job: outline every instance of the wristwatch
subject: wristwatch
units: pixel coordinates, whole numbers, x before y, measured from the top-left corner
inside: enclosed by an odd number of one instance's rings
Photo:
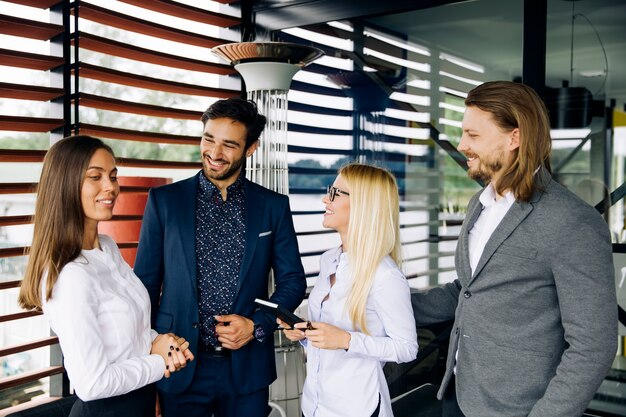
[[[254,326],[253,332],[253,336],[257,341],[262,343],[265,337],[265,333],[264,329],[261,324],[255,323]]]

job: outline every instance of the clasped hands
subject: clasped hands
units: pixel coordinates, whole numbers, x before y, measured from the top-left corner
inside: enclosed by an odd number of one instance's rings
[[[351,337],[349,332],[327,323],[317,322],[309,322],[296,323],[294,329],[279,319],[277,319],[277,322],[282,329],[285,335],[290,341],[299,341],[306,338],[313,346],[322,349],[349,349]],[[312,326],[312,329],[307,328]]]
[[[194,356],[189,349],[189,342],[183,338],[179,337],[172,333],[166,334],[159,334],[152,342],[151,354],[158,354],[164,359],[166,366],[164,377],[169,378],[172,372],[175,372],[185,367],[188,362],[194,359]]]

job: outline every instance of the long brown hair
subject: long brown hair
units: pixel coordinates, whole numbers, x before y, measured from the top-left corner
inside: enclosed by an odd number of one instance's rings
[[[104,149],[113,155],[111,148],[99,139],[88,136],[81,135],[64,138],[52,145],[44,159],[43,167],[37,190],[35,213],[33,217],[34,232],[25,275],[21,285],[18,302],[21,307],[27,309],[42,309],[42,296],[41,282],[44,274],[47,273],[46,301],[51,297],[53,287],[63,267],[78,257],[82,250],[85,218],[81,198],[82,186],[87,168],[93,154],[99,149]]]
[[[495,81],[482,84],[470,91],[465,101],[466,106],[475,106],[484,111],[491,113],[494,121],[502,130],[509,131],[519,128],[519,148],[515,150],[514,160],[495,185],[499,194],[503,194],[507,190],[511,190],[518,201],[529,201],[539,185],[535,180],[535,171],[542,166],[551,171],[549,158],[551,150],[550,125],[547,110],[544,103],[533,89],[523,84],[506,81]]]

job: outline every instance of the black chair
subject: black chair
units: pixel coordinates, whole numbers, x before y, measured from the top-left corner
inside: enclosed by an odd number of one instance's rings
[[[428,383],[415,388],[406,393],[392,399],[392,409],[395,417],[440,417],[442,412],[441,403],[436,397],[438,386]]]
[[[420,347],[416,359],[410,362],[398,364],[394,363],[386,363],[383,369],[389,388],[391,398],[399,397],[401,395],[425,384],[439,384],[441,381],[445,372],[446,364],[448,341],[453,322],[449,321],[417,329],[418,335],[418,339]]]

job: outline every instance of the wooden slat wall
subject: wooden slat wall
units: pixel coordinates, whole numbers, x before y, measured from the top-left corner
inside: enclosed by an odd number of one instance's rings
[[[30,69],[44,71],[63,65],[64,61],[63,57],[58,57],[36,54],[5,49],[1,48],[0,51],[0,61],[6,66]]]
[[[22,37],[39,40],[48,40],[55,36],[63,33],[64,29],[62,26],[58,25],[34,21],[31,20],[4,15],[0,15],[0,34]]]
[[[240,96],[240,91],[228,90],[217,88],[194,85],[178,82],[169,81],[156,78],[138,75],[85,63],[79,62],[78,66],[81,77],[129,86],[180,94],[195,95],[199,95],[209,97],[226,98]]]
[[[159,52],[131,45],[83,32],[78,32],[78,38],[80,43],[80,47],[86,49],[110,55],[127,58],[132,60],[161,65],[182,69],[224,75],[231,75],[236,73],[235,69],[229,65],[213,63]]]
[[[48,9],[56,4],[60,3],[60,0],[5,0],[5,1],[17,4],[43,9]]]
[[[231,27],[240,24],[241,20],[233,17],[211,12],[188,5],[169,0],[153,0],[149,2],[142,0],[120,0],[127,3],[146,8],[151,10],[185,19],[222,27]]]
[[[16,77],[0,78],[0,99],[11,99],[17,104],[10,113],[0,112],[0,137],[49,134],[51,141],[60,137],[57,132],[67,129],[73,134],[87,134],[103,138],[111,145],[127,143],[182,147],[197,152],[201,128],[199,120],[203,111],[216,99],[241,96],[239,77],[231,66],[211,57],[210,47],[237,40],[217,37],[170,27],[165,17],[162,21],[151,21],[154,12],[199,24],[228,29],[220,32],[235,37],[242,19],[234,15],[238,8],[238,1],[219,1],[227,14],[168,0],[143,1],[133,0],[98,5],[80,0],[65,3],[68,15],[63,19],[63,0],[15,0],[8,3],[39,9],[35,14],[50,13],[50,24],[6,7],[0,15],[0,34],[43,42],[50,41],[55,45],[35,51],[20,49],[19,42],[1,42],[0,63],[17,71],[30,70],[49,80],[33,85]],[[187,162],[165,153],[157,159],[139,154],[117,154],[120,172],[141,172],[148,176],[200,170],[202,164],[194,157]],[[40,313],[15,310],[13,298],[22,276],[8,275],[3,267],[0,277],[0,323],[7,324],[43,319]],[[10,337],[0,338],[8,343],[0,346],[0,361],[15,354],[23,355],[59,343],[55,335],[20,335],[18,344]],[[61,365],[47,363],[39,369],[29,369],[15,375],[0,378],[0,396],[44,378],[64,372]],[[0,147],[0,164],[32,165],[34,173],[42,163],[47,147],[39,149],[18,149],[25,146],[16,141],[16,149]],[[37,183],[32,180],[4,175],[0,180],[0,210],[4,201],[35,195]],[[0,228],[10,231],[31,225],[32,213],[14,213],[4,210],[0,216]],[[0,261],[5,262],[22,262],[28,246],[0,244]],[[141,128],[125,124],[129,117],[147,121],[146,126],[160,126],[190,121],[197,124],[189,128]],[[192,57],[182,55],[178,47],[165,53],[157,47],[163,40],[181,45],[180,49],[196,47],[199,52]],[[42,117],[29,114],[29,102],[50,103],[50,112]],[[122,195],[146,196],[150,186],[121,186]],[[114,215],[112,222],[140,222],[142,215],[133,213]],[[175,74],[173,79],[151,75],[155,66]],[[117,242],[122,250],[132,250],[138,245],[135,240]],[[134,62],[131,70],[117,68],[115,64],[121,60]],[[124,11],[126,6],[144,9],[148,13],[128,13]],[[76,21],[73,31],[55,22]],[[176,99],[164,102],[150,97],[166,97],[171,93]],[[98,93],[83,89],[84,85],[99,86]],[[185,97],[196,97],[194,104],[185,105]],[[206,74],[206,81],[200,77],[187,75]],[[170,101],[181,101],[182,105],[171,105]],[[153,43],[146,42],[146,37],[153,38]],[[106,118],[107,113],[119,116]],[[63,41],[67,46],[63,56]]]
[[[80,17],[106,25],[172,41],[209,48],[223,44],[224,40],[178,29],[173,28],[120,13],[81,1],[78,11]],[[214,23],[213,24],[217,26],[223,26]]]

